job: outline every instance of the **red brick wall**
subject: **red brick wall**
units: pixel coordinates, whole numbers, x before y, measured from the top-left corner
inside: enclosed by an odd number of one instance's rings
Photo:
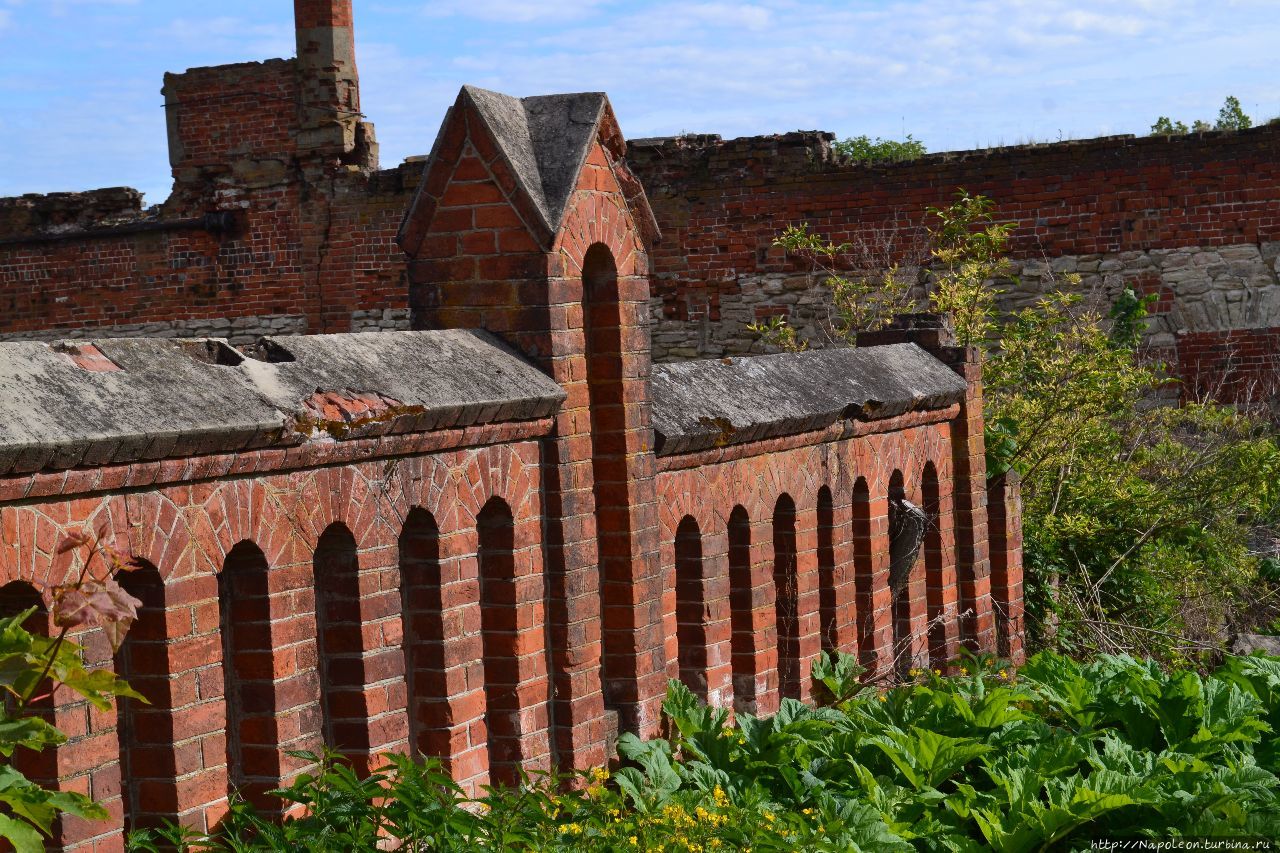
[[[0,249],[0,337],[42,331],[46,337],[97,329],[117,334],[211,334],[244,340],[266,333],[351,331],[354,325],[377,325],[369,315],[375,311],[407,328],[408,297],[403,254],[394,244],[396,230],[422,170],[419,163],[383,171],[351,170],[332,152],[297,153],[298,79],[294,60],[273,61],[199,69],[166,76],[165,89],[175,187],[162,209],[143,214],[132,197],[120,200],[101,192],[68,198],[14,200],[4,207]],[[231,212],[235,224],[226,232],[187,227],[108,236],[93,235],[22,243],[24,233],[42,236],[70,226],[81,229],[185,220],[213,212]]]
[[[860,237],[867,227],[894,220],[917,222],[927,207],[949,203],[959,187],[995,199],[999,219],[1014,222],[1013,249],[1019,255],[1107,253],[1141,249],[1215,245],[1276,239],[1280,234],[1280,126],[1267,126],[1243,132],[1164,137],[1110,137],[1074,142],[930,155],[912,162],[868,165],[840,165],[816,133],[709,142],[695,136],[689,144],[632,145],[627,159],[644,184],[665,238],[653,257],[663,292],[684,282],[723,282],[745,273],[787,269],[787,260],[770,243],[787,224],[805,222],[837,243]]]
[[[275,59],[267,61],[191,69],[179,74],[166,74],[163,88],[170,146],[170,163],[179,181],[189,176],[186,170],[209,166],[229,169],[234,162],[247,159],[287,161],[294,152],[294,138],[297,131],[298,79],[294,60]]]
[[[0,493],[54,493],[26,503],[0,505],[0,586],[19,580],[42,590],[74,574],[84,553],[56,553],[65,534],[85,530],[104,533],[104,544],[154,565],[162,584],[130,633],[129,675],[153,704],[138,707],[130,758],[134,820],[145,823],[169,816],[199,827],[212,826],[226,809],[228,720],[244,720],[238,730],[250,793],[284,783],[303,767],[285,751],[318,748],[322,739],[319,665],[358,652],[358,675],[326,709],[361,746],[354,756],[363,762],[380,752],[406,750],[409,730],[403,642],[399,538],[411,508],[430,513],[439,531],[438,561],[432,569],[442,602],[440,631],[421,641],[447,663],[415,682],[425,698],[440,700],[429,711],[432,741],[455,777],[473,790],[490,779],[489,726],[517,744],[526,768],[549,767],[548,700],[543,647],[542,509],[538,443],[527,439],[551,426],[545,422],[441,433],[423,446],[516,440],[506,443],[414,454],[412,439],[397,445],[407,456],[319,469],[302,454],[268,451],[190,460],[191,466],[156,463],[95,470],[91,478],[39,475],[0,482]],[[101,712],[66,695],[58,695],[56,722],[70,738],[57,752],[61,787],[90,794],[105,803],[114,818],[106,823],[65,820],[61,840],[67,850],[118,849],[122,816],[119,722],[115,711]],[[480,640],[477,515],[495,497],[509,509],[514,521],[510,582],[515,586],[512,618],[522,655],[487,661]],[[229,661],[222,659],[218,586],[229,554],[245,542],[259,550],[264,561],[262,627]],[[317,661],[314,557],[323,534],[336,530],[354,538],[356,596],[345,607],[356,630],[330,632],[325,661]],[[490,674],[507,665],[521,685],[520,706],[486,718],[485,690],[466,673],[481,660]],[[91,666],[117,666],[99,630],[78,635]],[[253,601],[235,597],[237,630],[252,620]],[[119,486],[160,479],[155,485],[120,494]],[[220,474],[195,485],[181,477],[198,472]],[[253,681],[251,693],[227,688],[236,679]],[[246,478],[227,473],[259,470]]]
[[[786,226],[803,222],[835,242],[855,241],[888,224],[901,229],[898,240],[921,223],[923,210],[950,202],[959,187],[995,199],[998,219],[1015,224],[1011,243],[1015,258],[1034,262],[1064,256],[1102,258],[1101,289],[1112,295],[1123,282],[1162,296],[1155,310],[1165,334],[1161,343],[1181,376],[1199,376],[1198,385],[1275,385],[1275,367],[1254,344],[1270,338],[1280,316],[1270,307],[1241,320],[1241,305],[1271,305],[1255,277],[1262,274],[1270,288],[1280,288],[1271,245],[1280,241],[1280,126],[1271,125],[1243,132],[1164,137],[1114,137],[1063,143],[932,155],[904,164],[850,165],[835,161],[826,134],[802,133],[721,141],[717,136],[632,145],[628,160],[646,187],[665,238],[654,252],[656,357],[713,356],[747,351],[755,338],[745,330],[715,335],[730,302],[753,315],[734,324],[795,310],[794,282],[782,280],[800,269],[771,243]],[[1223,294],[1232,305],[1208,303],[1207,318],[1176,309],[1172,288],[1135,253],[1240,245],[1263,249],[1257,268],[1241,274],[1237,293]],[[1242,351],[1229,377],[1220,372],[1218,348],[1227,344]],[[771,274],[781,277],[770,285],[758,277]],[[1173,339],[1188,328],[1195,330],[1184,339]],[[1226,334],[1246,326],[1253,331]]]
[[[654,650],[661,648],[660,584],[653,533],[655,521],[648,415],[647,255],[614,172],[617,167],[606,147],[619,141],[604,134],[592,144],[557,234],[539,234],[526,224],[537,221],[486,127],[462,96],[444,125],[433,165],[405,227],[414,322],[425,328],[484,328],[510,341],[559,382],[569,395],[556,422],[554,446],[544,473],[549,515],[548,563],[552,568],[550,631],[567,642],[551,661],[557,686],[555,709],[560,754],[582,765],[606,761],[609,739],[619,726],[651,735],[657,728],[666,672]],[[612,271],[596,284],[586,283],[588,250],[594,246],[612,258]]]
[[[939,667],[948,664],[956,651],[959,599],[951,486],[952,412],[942,411],[926,419],[907,417],[868,426],[873,432],[842,438],[826,435],[797,436],[740,447],[727,457],[720,451],[661,459],[657,480],[668,670],[671,679],[681,675],[678,618],[681,590],[675,548],[677,529],[687,517],[696,522],[701,544],[701,570],[706,598],[705,653],[696,689],[721,705],[757,715],[777,711],[785,669],[799,682],[799,699],[811,698],[809,668],[821,649],[821,601],[828,596],[835,611],[833,648],[861,655],[876,679],[892,678],[900,659],[929,664],[927,620],[946,612],[943,641],[934,661]],[[939,562],[926,582],[926,555],[922,550],[905,595],[910,614],[909,631],[896,649],[888,581],[888,492],[895,471],[902,474],[907,499],[923,506],[922,483],[925,465],[932,465],[940,486],[934,522],[939,532]],[[795,503],[795,590],[779,590],[775,582],[774,511],[783,495]],[[749,522],[749,586],[730,583],[729,520],[740,506]],[[795,597],[799,659],[780,662],[776,601],[781,593]],[[832,498],[831,571],[818,570],[818,493],[825,486]],[[870,527],[859,531],[856,519],[859,481],[865,484]],[[859,598],[855,576],[864,574],[870,594]],[[871,567],[859,566],[858,551],[872,555]]]
[[[403,234],[418,324],[491,330],[519,348],[560,384],[568,395],[556,417],[540,421],[0,478],[0,585],[17,580],[44,589],[75,573],[74,553],[58,548],[65,535],[86,528],[155,569],[135,581],[146,606],[129,646],[113,660],[100,633],[81,634],[90,664],[118,667],[149,692],[154,704],[102,714],[61,694],[54,715],[71,740],[56,753],[58,783],[106,802],[114,817],[107,825],[65,821],[60,842],[66,850],[118,849],[126,813],[141,825],[168,817],[209,828],[225,810],[229,784],[256,798],[303,770],[289,752],[329,743],[364,767],[379,753],[425,747],[467,788],[515,780],[515,770],[602,765],[618,728],[655,736],[667,676],[686,676],[712,701],[760,714],[775,710],[783,692],[809,698],[808,667],[823,645],[860,653],[882,678],[904,662],[946,665],[962,642],[994,648],[979,369],[972,352],[947,346],[938,330],[900,332],[934,351],[970,382],[962,404],[873,423],[843,421],[828,430],[660,459],[653,452],[650,414],[649,261],[640,225],[643,201],[627,195],[613,117],[602,122],[554,235],[529,229],[528,204],[484,124],[460,97]],[[344,296],[319,287],[319,318],[350,316],[371,288],[393,288],[377,276],[384,245],[350,233],[385,234],[395,223],[397,185],[373,185],[384,202],[370,208],[368,187],[329,186],[321,234],[313,216],[299,226],[302,259],[289,274],[363,271]],[[904,598],[895,606],[887,584],[889,487],[899,480],[907,497],[928,510],[933,526]],[[697,523],[698,555],[675,562],[675,533],[687,518]],[[990,522],[1005,543],[1009,513]],[[747,534],[731,549],[730,518]]]

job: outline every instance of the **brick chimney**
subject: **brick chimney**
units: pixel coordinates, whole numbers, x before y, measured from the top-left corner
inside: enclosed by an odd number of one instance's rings
[[[300,76],[300,130],[297,141],[299,152],[333,153],[345,162],[357,163],[370,160],[369,152],[373,144],[371,128],[360,121],[359,83],[355,57],[352,0],[294,0],[298,71]]]

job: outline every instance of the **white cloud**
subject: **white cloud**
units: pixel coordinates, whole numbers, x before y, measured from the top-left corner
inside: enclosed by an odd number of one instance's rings
[[[562,0],[441,0],[427,4],[421,12],[428,17],[440,18],[458,16],[498,23],[547,23],[580,19],[588,16],[598,8],[606,4],[609,0],[575,0],[569,3]]]
[[[293,56],[295,49],[295,34],[291,23],[257,24],[240,17],[219,16],[208,18],[180,17],[171,19],[154,30],[155,36],[194,54],[205,56],[212,55],[219,58],[208,61],[231,62]]]

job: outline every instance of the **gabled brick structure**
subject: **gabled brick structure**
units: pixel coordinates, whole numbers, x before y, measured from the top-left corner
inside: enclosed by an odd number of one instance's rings
[[[57,694],[49,711],[70,742],[22,766],[35,777],[100,798],[113,815],[105,825],[65,820],[51,846],[67,850],[121,850],[125,829],[172,818],[203,829],[217,824],[234,789],[255,800],[304,768],[289,752],[328,744],[364,767],[386,751],[436,755],[465,787],[515,780],[518,768],[585,767],[608,762],[619,730],[655,736],[667,680],[676,677],[717,706],[764,714],[811,693],[809,666],[823,649],[857,653],[879,679],[913,665],[947,666],[962,644],[1020,659],[1022,596],[1017,483],[985,479],[980,360],[936,317],[907,317],[854,349],[651,366],[648,327],[652,247],[660,237],[644,193],[625,164],[625,145],[605,95],[594,93],[518,99],[465,86],[446,118],[398,231],[415,331],[258,338],[252,341],[97,338],[0,344],[0,400],[9,416],[0,437],[0,613],[40,604],[92,554],[59,544],[84,530],[145,565],[123,581],[144,606],[116,656],[98,631],[77,631],[91,664],[114,667],[151,699],[102,713]],[[299,4],[308,61],[319,69],[312,95],[347,107],[290,125],[299,163],[335,169],[371,139],[354,116],[354,57],[343,53],[343,3]],[[890,541],[905,507],[924,519],[919,542]],[[908,555],[901,594],[890,590],[890,553]],[[238,239],[252,243],[269,224],[253,214]]]

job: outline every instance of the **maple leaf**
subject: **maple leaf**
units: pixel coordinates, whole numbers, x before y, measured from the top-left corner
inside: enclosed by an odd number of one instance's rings
[[[114,652],[118,650],[130,626],[137,619],[137,609],[143,603],[129,594],[111,577],[102,580],[88,579],[79,584],[55,587],[52,611],[56,626],[67,628],[82,626],[101,626]]]
[[[56,549],[56,554],[63,554],[86,544],[90,541],[90,534],[86,531],[81,530],[65,533],[59,542]]]

